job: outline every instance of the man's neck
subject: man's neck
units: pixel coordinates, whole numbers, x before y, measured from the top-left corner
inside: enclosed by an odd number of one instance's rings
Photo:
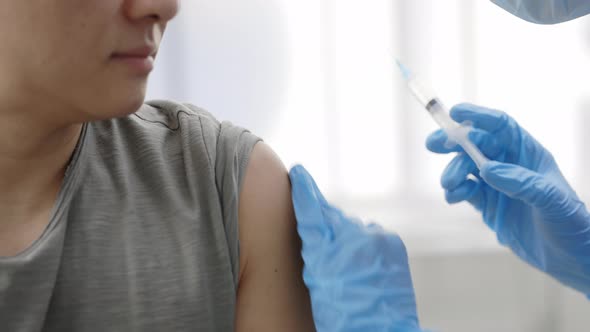
[[[0,114],[0,189],[0,216],[21,215],[46,200],[52,200],[63,179],[67,165],[75,149],[81,130],[82,125],[57,126],[47,121],[40,121],[40,119],[27,119],[25,114]]]

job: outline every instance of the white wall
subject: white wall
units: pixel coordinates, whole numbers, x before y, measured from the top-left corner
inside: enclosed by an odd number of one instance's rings
[[[485,253],[479,252],[411,257],[411,265],[417,297],[418,308],[422,326],[440,332],[499,332],[567,332],[588,331],[590,320],[588,300],[582,295],[559,284],[543,274],[529,267],[507,252],[497,252]]]

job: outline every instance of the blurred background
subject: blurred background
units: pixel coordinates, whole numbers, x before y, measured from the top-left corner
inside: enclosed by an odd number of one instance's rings
[[[169,26],[148,91],[148,99],[173,99],[202,106],[218,117],[250,129],[274,148],[288,167],[300,162],[310,170],[331,201],[368,221],[375,221],[400,234],[408,247],[422,325],[440,331],[587,331],[590,325],[590,301],[522,263],[497,244],[496,239],[467,204],[447,206],[438,179],[450,157],[431,154],[424,147],[425,138],[437,126],[408,93],[394,64],[397,57],[433,86],[448,107],[463,100],[507,111],[554,153],[566,176],[584,199],[590,202],[590,145],[590,132],[586,128],[590,122],[590,19],[586,18],[555,26],[537,26],[515,18],[487,0],[214,0],[184,0],[181,15]]]

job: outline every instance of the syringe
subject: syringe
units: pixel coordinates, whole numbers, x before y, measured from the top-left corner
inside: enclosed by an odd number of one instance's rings
[[[454,121],[450,116],[445,107],[430,88],[420,82],[401,62],[396,61],[404,77],[409,88],[418,101],[425,107],[433,118],[445,132],[448,135],[449,143],[459,144],[463,149],[471,158],[480,170],[482,165],[488,161],[488,158],[484,156],[475,144],[468,139],[468,134],[471,130],[471,126],[467,125],[462,125]]]

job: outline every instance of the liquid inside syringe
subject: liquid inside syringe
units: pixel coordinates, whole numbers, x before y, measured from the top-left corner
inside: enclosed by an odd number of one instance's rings
[[[421,83],[404,65],[397,61],[397,63],[404,77],[409,88],[415,97],[444,131],[447,135],[450,142],[460,145],[463,149],[471,158],[480,170],[482,165],[488,161],[488,158],[484,156],[475,144],[469,140],[468,135],[471,130],[470,126],[461,125],[453,120],[450,116],[447,110],[431,89]]]

